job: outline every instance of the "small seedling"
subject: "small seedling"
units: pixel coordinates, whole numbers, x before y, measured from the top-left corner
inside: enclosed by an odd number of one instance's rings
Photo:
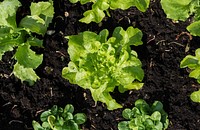
[[[138,99],[135,103],[135,107],[132,108],[134,109],[128,109],[123,110],[122,115],[127,121],[123,121],[118,124],[118,129],[121,130],[164,130],[168,128],[169,122],[167,113],[165,112],[163,108],[163,104],[159,101],[155,101],[150,107],[144,100],[140,99]]]
[[[42,125],[41,126],[38,122],[34,121],[32,123],[34,130],[80,130],[80,125],[86,122],[87,117],[86,116],[84,113],[78,113],[74,115],[73,116],[74,109],[73,105],[69,104],[67,105],[66,105],[64,109],[60,107],[57,107],[57,105],[55,105],[50,109],[46,111],[41,114],[40,119],[42,121]]]

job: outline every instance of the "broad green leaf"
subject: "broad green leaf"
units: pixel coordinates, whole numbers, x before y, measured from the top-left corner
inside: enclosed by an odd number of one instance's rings
[[[140,118],[132,118],[134,119],[130,120],[129,127],[131,130],[145,130],[145,128],[142,122],[142,119]]]
[[[72,3],[76,3],[80,0],[68,0]]]
[[[72,61],[76,61],[78,58],[83,57],[83,58],[87,57],[87,50],[90,51],[90,50],[95,51],[98,49],[99,49],[99,43],[96,42],[99,40],[99,37],[97,36],[98,35],[92,32],[86,31],[84,33],[80,33],[79,35],[70,36],[69,39],[68,45],[69,44],[68,52],[70,56],[70,58]],[[94,44],[95,42],[96,44],[96,45]]]
[[[157,111],[161,112],[162,109],[163,111],[163,104],[159,101],[155,101],[152,105],[151,107],[152,111]]]
[[[47,29],[47,27],[45,25],[45,21],[43,19],[36,15],[32,15],[34,16],[27,16],[23,18],[20,22],[19,26],[22,27],[24,27],[27,31],[31,30],[29,31],[36,33],[43,35],[46,33]]]
[[[39,78],[36,74],[34,70],[31,68],[25,68],[25,67],[21,65],[17,62],[14,66],[13,72],[15,76],[21,80],[22,82],[25,81],[29,82],[30,85],[33,85],[34,81],[35,83],[38,78],[39,80]]]
[[[63,126],[63,130],[79,130],[78,125],[72,120],[68,120],[70,121],[65,122]]]
[[[50,116],[52,114],[50,110],[43,112],[40,117],[40,120],[43,122],[47,121],[48,116]]]
[[[104,14],[103,10],[101,10],[98,8],[94,8],[93,10],[89,10],[85,12],[84,13],[83,15],[84,17],[78,21],[83,22],[87,24],[88,24],[92,22],[100,23],[103,19],[105,16],[105,12]]]
[[[68,0],[72,3],[76,3],[80,1],[81,4],[85,4],[89,2],[96,2],[93,0]]]
[[[127,120],[132,118],[133,114],[131,109],[126,108],[126,109],[123,110],[122,115],[126,120],[127,118]]]
[[[195,55],[198,59],[199,61],[200,59],[200,48],[198,48],[197,50],[196,48]]]
[[[144,84],[145,83],[139,83],[135,82],[124,86],[124,88],[128,89],[129,90],[134,90],[132,89],[138,90],[142,88]]]
[[[67,104],[64,109],[64,113],[68,113],[67,112],[73,113],[74,112],[74,108],[73,105],[69,104]]]
[[[142,81],[144,76],[144,72],[141,67],[142,66],[128,66],[122,69],[127,73],[128,73],[136,79],[141,82]]]
[[[102,30],[99,34],[100,38],[100,42],[103,43],[105,43],[107,40],[109,33],[107,29]]]
[[[64,125],[65,120],[63,119],[64,117],[63,116],[59,118],[57,117],[58,122],[56,122],[56,126],[58,124],[62,126]]]
[[[78,85],[81,86],[86,89],[87,88],[91,86],[92,88],[96,88],[100,86],[92,86],[90,79],[91,78],[91,74],[83,69],[80,69],[80,71],[76,73],[75,80]],[[97,80],[96,82],[98,82]]]
[[[11,42],[5,42],[5,39],[3,39],[1,40],[0,38],[0,60],[2,60],[2,56],[3,56],[5,52],[10,51],[12,51],[15,45],[15,43]]]
[[[139,111],[141,110],[136,107],[135,106],[132,110],[133,115],[132,118],[135,117],[142,115],[141,111]]]
[[[43,40],[41,40],[35,37],[30,37],[27,39],[27,43],[30,43],[28,44],[32,46],[43,47]]]
[[[110,3],[111,10],[112,8],[113,10],[116,9],[121,8],[119,9],[125,10],[131,7],[132,6],[136,6],[140,11],[145,12],[149,6],[150,0],[125,0],[127,1],[121,0],[111,0]]]
[[[75,79],[77,71],[74,69],[78,69],[77,68],[73,62],[69,62],[68,67],[64,67],[62,71],[62,77],[68,79],[70,83],[76,84],[76,80]]]
[[[129,27],[126,31],[129,36],[128,35],[129,39],[129,44],[132,45],[136,46],[141,45],[143,44],[142,39],[143,34],[142,34],[141,30],[140,30],[137,28]]]
[[[194,22],[187,27],[187,30],[194,36],[200,36],[200,21],[195,21],[197,22]]]
[[[97,0],[99,1],[95,1],[92,6],[92,9],[85,12],[84,13],[83,15],[85,16],[81,19],[80,18],[80,22],[82,22],[87,23],[87,24],[91,22],[95,22],[98,23],[102,21],[102,20],[105,16],[105,15],[104,11],[108,9],[109,7],[109,3],[108,5],[107,0]],[[82,4],[86,3],[87,1],[86,2],[82,2]]]
[[[78,113],[74,115],[74,121],[79,125],[85,123],[87,119],[86,115],[83,113]]]
[[[42,2],[34,3],[32,2],[30,7],[31,13],[32,16],[36,15],[41,17],[45,21],[45,25],[48,26],[49,24],[50,23],[51,23],[54,13],[53,1],[51,0],[47,2]]]
[[[124,30],[122,29],[124,28],[118,27],[114,29],[113,34],[112,36],[116,38],[115,44],[117,43],[122,46],[127,45],[134,45],[136,46],[141,45],[143,44],[141,40],[142,38],[142,33],[139,29],[131,27],[129,27],[126,31]]]
[[[161,4],[164,11],[166,14],[168,19],[169,18],[175,20],[180,20],[185,21],[193,12],[190,11],[193,10],[192,0],[184,0],[180,1],[176,0],[161,0]]]
[[[32,2],[30,7],[31,13],[31,15],[36,15],[40,16],[42,14],[48,17],[53,17],[54,11],[53,5],[53,1],[51,0],[48,2],[42,2],[34,3]]]
[[[200,67],[195,68],[193,71],[190,72],[189,77],[197,79],[200,79]]]
[[[35,130],[45,130],[39,123],[34,120],[32,121],[32,125],[34,129]]]
[[[161,116],[160,112],[156,111],[152,113],[154,114],[151,115],[151,119],[155,121],[160,121],[161,120]]]
[[[41,64],[43,59],[43,55],[42,54],[40,55],[35,54],[35,52],[30,49],[30,45],[25,44],[23,45],[18,47],[17,52],[15,54],[15,58],[18,62],[19,64],[24,66],[26,68],[30,68],[35,69]]]
[[[200,90],[193,92],[190,96],[190,97],[193,102],[197,102],[200,103]]]
[[[57,105],[52,105],[54,106],[50,109],[52,114],[54,115],[58,114],[58,111],[59,109]]]
[[[194,19],[195,21],[199,21],[200,19],[200,7],[198,6],[196,7],[195,8],[195,14]],[[199,5],[197,4],[196,4],[194,5]]]
[[[180,66],[180,68],[184,68],[188,67],[192,69],[196,68],[198,64],[199,60],[194,56],[188,55],[181,61]]]
[[[96,90],[91,90],[92,96],[95,102],[100,101],[106,104],[107,105],[107,109],[110,110],[119,109],[117,108],[122,108],[122,106],[116,102],[116,100],[112,98],[110,94],[107,92],[102,92],[104,93],[100,92],[103,90],[98,91],[100,88],[101,90],[101,87]]]
[[[122,108],[122,105],[121,105],[116,102],[117,101],[113,99],[109,93],[105,93],[104,91],[104,93],[100,95],[99,100],[100,101],[106,104],[107,105],[107,109],[110,110],[119,109],[117,108]]]
[[[144,123],[144,124],[146,127],[146,129],[152,129],[153,126],[154,128],[154,123],[152,119],[146,119]],[[159,129],[157,130],[162,130],[162,127]]]
[[[46,121],[42,123],[42,127],[46,130],[47,129],[51,129],[50,124]]]
[[[17,27],[16,22],[16,12],[19,6],[20,8],[21,4],[18,0],[5,0],[2,2],[0,2],[0,26],[5,26],[15,28]]]
[[[159,130],[160,129],[164,129],[165,130],[162,123],[160,122],[159,122],[155,125],[155,129]]]
[[[65,114],[65,118],[66,122],[68,120],[73,120],[73,116],[72,113],[68,112],[66,113]]]
[[[129,122],[127,121],[123,121],[118,124],[118,129],[121,130],[131,130],[129,127]]]
[[[145,12],[149,6],[150,2],[150,0],[137,0],[133,1],[136,2],[134,4],[140,11]]]
[[[15,32],[9,27],[0,27],[0,59],[1,61],[3,54],[4,56],[4,53],[8,51],[12,51],[14,47],[23,43],[24,42],[23,38],[23,34],[22,33],[24,32]]]
[[[142,114],[148,114],[150,110],[150,108],[146,101],[142,99],[138,99],[135,103],[135,106],[139,109]]]

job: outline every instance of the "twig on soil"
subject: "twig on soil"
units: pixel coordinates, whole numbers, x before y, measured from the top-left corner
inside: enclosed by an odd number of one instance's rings
[[[190,41],[191,41],[193,37],[192,36],[192,35],[187,32],[181,32],[178,36],[177,34],[176,40],[177,40],[181,37],[179,36],[186,35],[188,36]]]
[[[147,41],[147,44],[154,40],[155,40],[155,34],[152,39],[151,37],[151,39]]]
[[[59,51],[56,51],[56,53],[57,53],[65,57],[66,57],[66,55]]]
[[[167,40],[161,40],[157,42],[156,45],[157,45],[166,41]]]
[[[5,104],[1,106],[4,107],[8,105],[13,104],[11,102],[7,102],[9,103],[5,103]]]
[[[42,110],[36,111],[35,117],[39,115],[37,114],[39,114],[45,110],[43,108]]]
[[[52,86],[50,89],[50,96],[53,97],[53,95]]]
[[[95,129],[97,128],[93,125],[90,126]]]
[[[180,43],[176,42],[171,42],[167,44],[174,44],[184,47],[186,47]]]
[[[16,105],[14,105],[11,109],[11,111],[16,107],[18,106]]]
[[[13,123],[19,123],[23,124],[23,121],[17,120],[12,120],[8,123],[11,125]]]
[[[181,32],[178,36],[177,34],[176,40],[178,40],[182,35],[186,35],[190,38],[188,40],[187,38],[187,43],[185,48],[185,52],[188,52],[190,48],[189,42],[190,44],[190,42],[193,38],[191,34],[187,32]]]

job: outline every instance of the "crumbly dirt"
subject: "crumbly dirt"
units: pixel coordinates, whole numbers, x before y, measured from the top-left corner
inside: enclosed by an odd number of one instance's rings
[[[55,104],[63,107],[67,104],[72,103],[75,108],[75,112],[84,112],[88,118],[87,122],[82,127],[83,130],[117,130],[117,123],[123,120],[121,113],[123,109],[119,109],[112,111],[107,110],[104,104],[98,102],[96,107],[90,93],[90,92],[70,83],[61,77],[61,72],[63,67],[67,66],[69,60],[69,56],[67,52],[67,41],[63,36],[70,35],[74,35],[87,30],[93,31],[97,33],[103,29],[107,28],[111,34],[115,27],[120,26],[125,29],[130,26],[138,27],[143,33],[143,45],[137,47],[133,47],[138,53],[138,55],[142,62],[145,73],[144,81],[144,87],[140,90],[126,92],[122,94],[116,91],[112,93],[113,97],[126,108],[132,108],[135,101],[139,98],[145,99],[149,103],[153,103],[156,99],[162,102],[165,110],[169,116],[170,124],[168,130],[200,130],[200,104],[192,102],[189,97],[192,91],[199,90],[200,86],[195,79],[188,78],[189,70],[179,68],[180,62],[188,53],[194,55],[194,50],[200,47],[199,42],[200,38],[196,37],[191,37],[187,32],[186,28],[190,21],[176,23],[168,19],[161,8],[159,0],[152,1],[148,10],[144,14],[133,7],[127,10],[110,10],[111,17],[105,17],[101,24],[92,23],[87,25],[78,21],[82,16],[83,12],[91,8],[91,4],[84,5],[76,4],[72,4],[67,0],[58,0],[54,2],[55,10],[55,16],[48,30],[55,30],[55,33],[51,35],[45,35],[44,40],[44,48],[37,50],[38,53],[42,53],[44,57],[43,63],[35,70],[40,77],[40,80],[30,87],[26,82],[22,84],[20,80],[9,74],[11,74],[15,60],[11,58],[15,52],[7,52],[0,63],[0,130],[11,130],[15,129],[24,130],[32,130],[32,120],[39,121],[39,117],[42,112],[50,108]],[[28,2],[22,2],[23,6],[18,10],[18,20],[25,15],[30,13],[28,8],[30,4],[31,0]]]

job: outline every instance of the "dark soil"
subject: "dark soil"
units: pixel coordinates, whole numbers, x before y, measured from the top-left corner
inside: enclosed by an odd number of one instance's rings
[[[144,87],[138,91],[131,91],[121,94],[116,91],[111,95],[120,103],[123,104],[124,108],[132,108],[135,102],[139,97],[144,99],[149,103],[153,103],[156,99],[163,103],[165,111],[168,113],[170,122],[168,130],[200,130],[200,104],[192,102],[189,97],[192,91],[199,90],[200,86],[195,80],[188,77],[188,70],[179,68],[180,61],[188,54],[194,54],[195,49],[200,47],[199,43],[200,38],[195,37],[191,40],[185,29],[189,22],[183,22],[175,23],[168,19],[161,8],[159,0],[152,1],[148,10],[144,14],[135,8],[131,8],[125,11],[120,10],[110,11],[111,17],[106,17],[101,24],[92,23],[88,25],[81,23],[78,21],[82,16],[83,12],[91,8],[90,4],[82,6],[79,4],[71,4],[66,0],[58,0],[54,2],[55,10],[55,16],[52,24],[48,29],[57,31],[52,35],[46,35],[44,38],[44,48],[39,51],[44,54],[44,59],[42,64],[36,71],[41,79],[32,86],[28,86],[28,83],[23,83],[11,74],[15,62],[12,58],[13,52],[9,52],[4,55],[0,65],[0,130],[32,130],[32,120],[39,121],[39,117],[42,112],[50,108],[55,104],[63,107],[67,104],[72,103],[75,108],[75,112],[84,112],[88,118],[87,122],[82,127],[83,130],[117,130],[117,125],[119,121],[123,120],[121,113],[123,109],[119,109],[112,111],[108,111],[103,103],[98,103],[96,107],[89,91],[81,88],[76,85],[69,84],[69,82],[61,77],[61,72],[63,67],[67,66],[69,59],[67,51],[67,41],[63,36],[70,35],[74,35],[87,30],[93,31],[98,33],[101,29],[107,28],[111,34],[115,27],[121,26],[125,29],[129,26],[133,26],[142,30],[143,34],[143,45],[138,47],[133,47],[137,52],[143,64],[143,68],[145,72]],[[18,12],[18,19],[29,13],[30,13],[28,8],[31,3],[26,1]]]

